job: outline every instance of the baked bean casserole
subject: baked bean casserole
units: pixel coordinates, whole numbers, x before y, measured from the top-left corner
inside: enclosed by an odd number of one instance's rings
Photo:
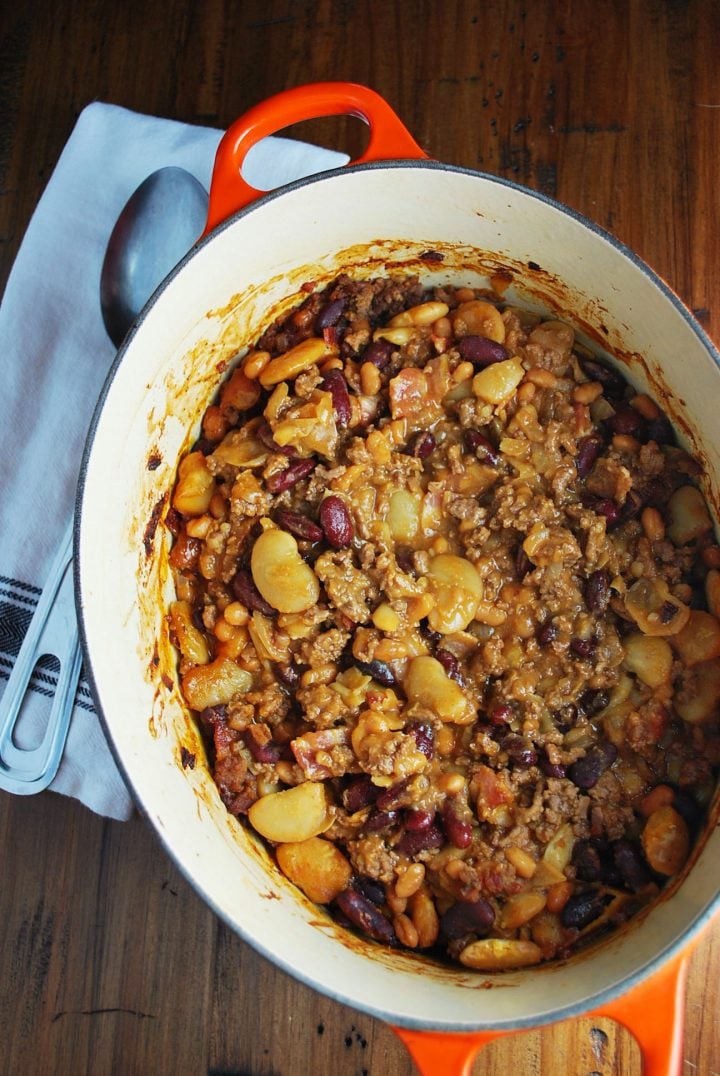
[[[445,955],[472,969],[504,969],[564,957],[645,907],[685,865],[708,810],[720,755],[720,552],[698,480],[702,468],[676,442],[671,424],[651,397],[636,393],[615,368],[577,343],[572,327],[505,304],[500,291],[426,285],[416,276],[356,280],[344,275],[323,289],[307,284],[296,307],[267,329],[224,381],[202,420],[202,438],[182,461],[168,516],[177,599],[168,612],[184,698],[200,724],[220,797],[267,841],[283,874],[343,923],[384,944]]]

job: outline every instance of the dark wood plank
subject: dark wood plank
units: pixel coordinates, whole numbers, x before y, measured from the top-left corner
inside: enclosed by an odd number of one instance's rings
[[[720,339],[720,201],[717,194],[717,148],[720,143],[720,84],[717,77],[720,7],[714,0],[635,0],[628,4],[599,5],[591,0],[494,0],[440,5],[432,0],[204,0],[130,0],[115,6],[94,0],[26,0],[0,8],[0,289],[4,285],[28,221],[80,110],[94,98],[193,123],[225,126],[252,104],[284,88],[313,80],[346,79],[370,84],[387,99],[428,152],[441,160],[491,172],[558,198],[628,243],[666,278],[716,339]],[[388,1027],[301,986],[268,963],[218,922],[174,868],[140,818],[124,825],[96,818],[78,805],[47,793],[27,801],[0,795],[0,847],[3,861],[0,973],[6,996],[0,1015],[0,1049],[4,1072],[209,1073],[291,1076],[304,1070],[343,1076],[409,1076],[414,1067]],[[488,1047],[475,1066],[475,1074],[640,1073],[639,1051],[630,1036],[607,1021],[584,1020],[505,1039]],[[717,1021],[720,926],[702,941],[693,957],[687,1004],[685,1066],[688,1072],[717,1072],[720,1043]],[[288,133],[357,154],[367,141],[363,126],[350,118],[299,124]]]

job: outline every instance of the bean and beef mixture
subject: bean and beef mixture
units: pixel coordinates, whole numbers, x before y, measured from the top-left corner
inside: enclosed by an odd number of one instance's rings
[[[700,466],[677,444],[669,421],[651,397],[637,393],[611,366],[576,343],[571,326],[506,305],[499,293],[454,286],[425,286],[418,277],[355,280],[343,275],[322,290],[308,283],[297,307],[266,330],[223,383],[203,419],[201,440],[181,462],[168,521],[175,539],[170,558],[178,596],[168,613],[183,693],[205,736],[215,781],[229,813],[245,817],[273,850],[281,872],[341,922],[384,944],[446,955],[472,969],[502,969],[563,957],[645,907],[685,864],[707,813],[720,757],[720,552],[698,481]]]

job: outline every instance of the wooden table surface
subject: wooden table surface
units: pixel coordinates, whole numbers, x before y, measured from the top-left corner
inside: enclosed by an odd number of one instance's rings
[[[202,0],[128,0],[112,5],[97,0],[8,0],[0,6],[0,287],[4,285],[34,206],[81,109],[95,98],[178,120],[223,127],[251,105],[278,90],[308,81],[343,78],[369,84],[387,99],[426,150],[438,159],[495,173],[556,197],[613,232],[661,273],[720,344],[720,6],[716,0],[466,0]],[[126,823],[105,820],[50,792],[29,799],[0,795],[0,991],[0,1072],[12,1074],[283,1074],[405,1076],[415,1071],[404,1048],[384,1024],[318,995],[266,962],[215,918],[178,873],[140,817]],[[640,1074],[639,1050],[629,1035],[608,1021],[582,1020],[496,1042],[480,1054],[474,1074]],[[703,938],[692,959],[682,1076],[720,1073],[719,987],[720,923]],[[323,120],[292,128],[293,135],[357,153],[363,130],[356,120]]]

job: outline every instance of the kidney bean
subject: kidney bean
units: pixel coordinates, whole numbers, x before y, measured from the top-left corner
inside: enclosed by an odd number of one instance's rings
[[[638,411],[629,406],[618,408],[614,414],[608,419],[608,424],[613,434],[630,435],[636,435],[641,429],[644,423],[642,418]]]
[[[379,832],[399,822],[400,814],[398,810],[379,811],[375,810],[368,818],[365,824],[365,830],[370,833],[375,832]]]
[[[355,876],[352,881],[352,887],[370,900],[374,904],[378,906],[385,904],[385,892],[382,884],[371,878],[362,875],[360,876]]]
[[[342,498],[334,494],[325,498],[320,505],[319,514],[321,525],[328,543],[335,549],[343,549],[350,545],[354,537],[354,527],[349,509]]]
[[[495,913],[491,904],[483,898],[473,902],[458,901],[443,914],[440,921],[440,931],[445,940],[455,940],[463,937],[468,934],[486,934],[492,927],[495,920]]]
[[[598,382],[603,385],[605,394],[612,398],[623,398],[626,387],[626,382],[620,374],[605,364],[597,360],[578,356],[579,363],[583,371],[590,380]]]
[[[451,799],[446,799],[442,807],[442,823],[448,842],[455,847],[461,849],[468,848],[472,842],[472,828],[470,824],[460,818]]]
[[[263,743],[258,735],[259,730],[253,725],[243,733],[243,740],[247,748],[250,752],[254,760],[260,763],[275,763],[280,759],[281,753],[280,747],[269,738]]]
[[[570,643],[570,649],[573,654],[579,658],[584,659],[590,659],[593,655],[596,648],[596,644],[595,640],[591,639],[573,638]]]
[[[297,537],[314,542],[323,541],[324,535],[322,528],[300,513],[280,507],[275,514],[275,521],[281,528],[288,531]]]
[[[434,824],[427,829],[420,832],[406,832],[395,847],[396,851],[411,857],[422,851],[441,848],[445,841],[445,837],[439,828]]]
[[[266,616],[275,616],[277,612],[262,596],[258,590],[249,571],[240,569],[234,577],[231,584],[234,596],[251,611],[257,611]]]
[[[435,653],[435,657],[440,663],[449,677],[462,685],[463,679],[460,673],[460,668],[458,660],[450,651],[443,649],[438,649]]]
[[[646,422],[644,431],[645,439],[654,441],[660,445],[671,445],[675,444],[675,436],[673,428],[669,420],[664,417]]]
[[[518,544],[515,551],[515,572],[518,579],[523,580],[525,575],[534,567],[521,544]]]
[[[578,716],[578,708],[573,704],[568,704],[553,713],[553,720],[558,730],[564,733],[574,726]]]
[[[672,805],[676,811],[680,814],[691,829],[695,829],[702,823],[704,815],[703,810],[694,798],[689,794],[685,792],[679,792],[675,794]]]
[[[383,339],[379,339],[369,344],[362,356],[363,361],[369,362],[376,366],[380,370],[384,369],[389,363],[392,355],[393,347],[389,340]]]
[[[336,903],[343,915],[355,926],[370,937],[379,942],[390,945],[396,945],[397,941],[395,933],[391,924],[379,910],[371,900],[353,888],[348,888],[339,894],[336,899]]]
[[[210,455],[214,450],[217,445],[217,442],[204,437],[197,440],[192,447],[193,451],[199,452],[206,456]]]
[[[640,513],[644,506],[643,500],[636,491],[630,489],[624,503],[619,510],[619,518],[621,522],[625,522],[630,519],[636,518]]]
[[[590,882],[599,882],[603,874],[603,866],[599,850],[595,842],[589,839],[579,839],[573,846],[572,861],[579,879]]]
[[[413,559],[413,550],[409,547],[397,546],[395,550],[395,556],[398,567],[407,574],[416,575]]]
[[[581,929],[599,917],[603,910],[604,905],[602,897],[596,893],[591,891],[571,895],[561,912],[561,923],[568,928]]]
[[[410,782],[410,778],[406,777],[395,783],[382,791],[377,799],[376,804],[379,810],[387,810],[398,805],[402,798]]]
[[[468,361],[480,367],[485,367],[508,358],[509,354],[506,348],[500,343],[478,335],[469,335],[462,338],[457,345],[457,349],[464,361]]]
[[[308,476],[315,469],[317,460],[312,459],[301,459],[290,463],[284,470],[276,472],[266,479],[266,485],[269,491],[273,493],[283,492],[293,486],[299,481]]]
[[[275,675],[282,685],[289,690],[294,690],[297,686],[300,676],[300,671],[296,665],[288,663],[283,663],[275,665]]]
[[[183,529],[184,522],[183,518],[177,510],[173,507],[168,509],[168,510],[165,520],[165,525],[173,536],[177,537]]]
[[[643,484],[642,490],[644,505],[662,510],[666,507],[675,487],[671,477],[666,474],[662,474],[647,479]]]
[[[591,612],[598,616],[603,616],[608,607],[610,596],[610,577],[608,572],[602,569],[594,572],[589,576],[585,584],[584,593],[586,605]]]
[[[370,676],[380,684],[387,687],[391,687],[395,686],[397,682],[394,674],[391,668],[386,663],[376,660],[365,662],[359,660],[354,662],[357,667],[363,672]]]
[[[374,784],[368,775],[364,775],[352,781],[342,793],[342,799],[345,809],[352,814],[374,803],[381,790]]]
[[[426,620],[422,620],[418,627],[419,632],[430,647],[437,647],[443,637],[441,633],[432,630]]]
[[[513,716],[513,712],[512,707],[508,704],[497,704],[490,709],[488,716],[490,723],[496,726],[503,726],[509,723]]]
[[[412,733],[415,739],[419,751],[430,761],[434,756],[434,737],[432,728],[428,725],[420,722],[411,722],[406,727],[406,731]]]
[[[549,618],[539,628],[536,636],[539,646],[546,646],[553,642],[558,636],[559,632],[557,626]]]
[[[403,824],[406,831],[411,832],[423,832],[428,829],[433,825],[435,818],[435,812],[426,809],[416,808],[406,810],[403,820]]]
[[[575,460],[575,465],[578,478],[582,479],[586,478],[592,469],[600,453],[602,446],[602,442],[598,434],[594,433],[582,438],[578,443],[578,448]]]
[[[606,525],[608,529],[619,522],[621,517],[620,509],[614,501],[609,499],[601,499],[593,502],[592,507],[597,514],[603,516],[606,520]]]
[[[540,756],[538,763],[541,770],[546,776],[551,778],[562,779],[567,776],[567,768],[564,764],[553,763],[545,756]]]
[[[344,312],[346,305],[346,298],[338,298],[331,301],[321,308],[315,322],[315,331],[321,334],[323,330],[336,325]]]
[[[331,395],[336,418],[337,427],[346,428],[351,421],[352,411],[347,383],[341,371],[337,369],[326,372],[320,387]]]
[[[594,690],[589,688],[578,698],[578,708],[585,716],[592,716],[606,708],[609,703],[610,696],[607,691],[600,689]]]
[[[644,888],[653,878],[646,864],[639,847],[629,840],[621,839],[614,842],[612,846],[612,853],[614,864],[626,887],[632,891],[637,892]]]
[[[522,768],[529,768],[537,763],[537,752],[520,736],[515,734],[511,734],[500,740],[500,745],[508,754],[512,762]]]
[[[227,719],[227,707],[224,703],[220,705],[209,707],[199,713],[199,719],[204,729],[208,732],[212,732],[216,725],[224,723]]]
[[[475,455],[482,461],[494,466],[498,464],[499,460],[499,455],[492,443],[487,437],[476,430],[469,429],[464,432],[464,443],[467,450]]]
[[[428,431],[421,431],[416,433],[409,443],[408,448],[408,454],[415,458],[423,460],[430,456],[436,447],[436,440],[433,434]]]
[[[590,747],[584,757],[580,758],[568,768],[568,778],[578,787],[585,790],[594,787],[601,776],[613,764],[617,757],[617,747],[608,741],[600,741]]]
[[[259,439],[271,452],[283,455],[289,458],[297,455],[295,450],[291,445],[281,446],[276,443],[273,436],[272,430],[268,422],[263,420],[257,428],[256,434]]]

